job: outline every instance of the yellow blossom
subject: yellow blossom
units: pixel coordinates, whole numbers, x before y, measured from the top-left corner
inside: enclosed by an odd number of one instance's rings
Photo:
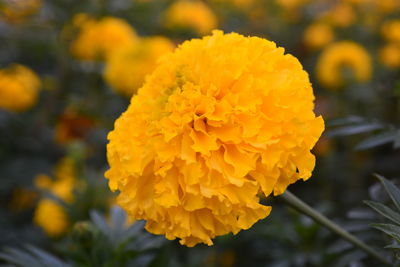
[[[181,238],[180,243],[192,247],[198,243],[213,244],[212,238],[232,232],[236,234],[242,229],[247,229],[270,213],[271,208],[260,203],[259,192],[263,192],[265,196],[282,194],[290,184],[300,179],[306,180],[310,177],[315,163],[315,158],[310,152],[324,128],[323,118],[314,116],[314,96],[308,76],[297,59],[276,46],[273,42],[257,37],[245,37],[236,33],[226,34],[215,30],[211,36],[185,42],[172,53],[163,57],[158,66],[131,100],[129,107],[115,123],[115,128],[108,136],[107,154],[110,168],[106,173],[111,190],[119,190],[118,202],[134,220],[146,219],[146,229],[155,234],[163,234],[168,239]]]
[[[0,2],[0,18],[10,22],[18,23],[24,21],[28,17],[38,12],[42,5],[42,0],[4,0]]]
[[[68,218],[63,207],[55,201],[50,199],[43,199],[39,201],[39,202],[35,211],[34,218],[34,222],[39,226],[45,231],[47,235],[52,236],[58,236],[64,233],[69,225]]]
[[[396,0],[374,0],[379,11],[383,13],[392,13],[398,11],[400,8],[400,1]]]
[[[71,160],[67,158],[63,158],[57,165],[54,171],[55,180],[52,180],[49,176],[41,174],[36,177],[35,184],[39,189],[47,191],[65,203],[71,203],[73,200],[73,190],[75,183],[75,169]],[[50,236],[57,236],[65,232],[65,231],[69,225],[69,219],[64,208],[57,200],[49,198],[42,198],[39,202],[34,214],[34,222],[39,226]]]
[[[400,19],[396,19],[398,20],[392,20],[385,22],[382,26],[382,34],[385,38],[387,40],[392,42],[396,42],[400,43]]]
[[[370,56],[364,47],[358,44],[350,41],[342,41],[340,42],[334,43],[329,46],[323,51],[318,60],[316,68],[316,74],[320,83],[326,87],[334,89],[342,86],[350,79],[356,82],[365,82],[371,79],[372,71],[372,64]],[[351,71],[351,77],[345,75],[345,71]]]
[[[41,84],[39,77],[30,69],[24,66],[17,64],[13,64],[5,68],[0,69],[0,107],[12,111],[24,111],[28,109],[34,105],[37,101],[38,94],[39,88]]]
[[[88,60],[103,60],[109,58],[113,52],[117,51],[120,48],[133,43],[138,39],[135,31],[127,22],[122,19],[113,17],[104,17],[97,20],[85,14],[79,14],[74,17],[73,24],[79,31],[77,36],[71,45],[71,51],[73,55],[79,59]]]
[[[314,23],[307,27],[304,33],[303,39],[306,46],[312,49],[316,49],[321,48],[325,46],[331,42],[334,38],[334,35],[332,29],[329,25],[322,23]]]
[[[389,43],[379,50],[379,59],[382,64],[390,68],[399,68],[400,66],[400,44],[394,43]]]
[[[351,25],[355,22],[356,18],[356,13],[355,15],[354,9],[350,4],[343,2],[341,2],[337,4],[331,9],[326,13],[321,16],[324,18],[330,23],[336,26],[341,27],[347,27]]]
[[[107,63],[104,75],[105,79],[111,86],[114,89],[118,92],[129,97],[131,97],[143,83],[146,75],[154,70],[155,67],[159,58],[167,53],[172,52],[174,48],[174,44],[169,39],[162,37],[152,37],[148,38],[144,38],[137,43],[121,49],[114,54]]]
[[[277,3],[284,8],[289,9],[295,9],[300,7],[306,4],[309,0],[276,0]]]
[[[254,5],[257,2],[254,0],[211,0],[211,2],[218,3],[229,3],[238,8],[248,8]]]
[[[178,0],[171,5],[165,12],[165,20],[166,26],[170,28],[189,29],[194,31],[200,35],[208,34],[217,27],[217,18],[213,12],[206,4],[201,1],[197,0],[193,1],[185,0]]]

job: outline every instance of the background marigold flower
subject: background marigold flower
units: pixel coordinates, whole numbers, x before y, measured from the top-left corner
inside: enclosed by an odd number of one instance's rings
[[[73,55],[79,59],[86,60],[102,60],[106,59],[114,52],[120,48],[133,43],[137,41],[137,36],[135,31],[127,22],[122,19],[108,16],[97,20],[85,14],[77,14],[73,20],[73,24],[79,31],[77,36],[71,45],[71,51]]]
[[[328,22],[338,27],[348,27],[353,24],[356,20],[356,15],[354,9],[350,4],[343,2],[338,2],[338,3],[334,5],[331,9],[324,14],[323,13],[322,18],[326,20]]]
[[[71,160],[67,158],[63,158],[57,165],[54,172],[55,180],[52,180],[49,176],[41,174],[36,177],[35,184],[39,189],[46,191],[65,203],[71,203],[73,200],[73,191],[75,183],[75,169]],[[34,222],[39,226],[50,236],[57,236],[65,232],[69,224],[69,219],[64,207],[55,199],[45,197],[39,201],[34,214]]]
[[[379,59],[382,64],[390,68],[396,68],[400,67],[400,42],[399,44],[395,43],[390,43],[382,47],[379,51]]]
[[[334,43],[329,46],[323,51],[318,60],[316,67],[316,73],[318,80],[322,85],[332,89],[340,87],[344,85],[346,81],[365,82],[371,79],[372,71],[372,64],[370,56],[365,48],[358,44],[350,41],[342,41],[340,42]],[[344,75],[346,71],[351,71],[348,76]]]
[[[200,35],[208,34],[217,27],[217,18],[211,9],[206,4],[201,1],[196,1],[180,0],[173,3],[165,12],[165,23],[168,28],[188,29],[194,31]]]
[[[4,0],[0,2],[0,18],[13,23],[18,23],[24,21],[28,17],[38,12],[42,5],[42,0]]]
[[[210,0],[210,2],[222,4],[224,4],[228,3],[238,8],[248,8],[254,5],[256,1],[254,0]]]
[[[63,206],[55,201],[51,199],[46,199],[39,200],[39,202],[35,211],[34,218],[34,222],[39,226],[45,231],[47,235],[52,236],[58,236],[64,233],[69,225],[68,216],[67,216]]]
[[[334,34],[332,30],[331,26],[328,25],[323,23],[314,23],[307,27],[304,33],[303,38],[304,42],[306,46],[312,49],[316,49],[321,48],[325,46],[331,42],[334,38]]]
[[[382,27],[381,31],[384,38],[389,41],[394,42],[400,43],[400,19],[396,20],[392,20],[385,22],[382,26]]]
[[[173,53],[165,56],[156,69],[147,79],[144,85],[132,99],[127,111],[116,121],[114,130],[109,134],[108,157],[110,168],[106,173],[111,190],[119,190],[118,203],[135,219],[147,220],[146,229],[155,234],[163,234],[169,239],[181,238],[181,243],[191,247],[198,243],[213,244],[211,238],[251,227],[254,223],[268,215],[272,208],[260,204],[258,194],[261,190],[266,196],[282,194],[288,185],[300,179],[306,180],[310,177],[315,163],[314,156],[310,152],[325,127],[321,117],[316,118],[313,109],[314,96],[307,74],[295,57],[284,53],[284,49],[276,47],[275,43],[256,37],[245,37],[236,33],[224,34],[220,31],[214,31],[212,36],[185,42]]]
[[[131,97],[143,83],[146,75],[152,72],[155,68],[159,58],[165,54],[173,51],[174,45],[170,40],[164,37],[150,37],[141,39],[139,42],[123,48],[113,54],[107,63],[104,75],[105,80],[118,92],[129,97]]]
[[[276,0],[277,4],[283,7],[284,8],[291,9],[295,9],[300,7],[306,4],[309,0]]]
[[[36,103],[40,86],[41,84],[39,77],[30,69],[22,65],[17,64],[13,64],[5,68],[0,69],[0,107],[12,111],[24,111],[30,108]]]

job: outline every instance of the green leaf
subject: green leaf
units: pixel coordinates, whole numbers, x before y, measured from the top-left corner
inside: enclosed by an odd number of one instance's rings
[[[395,225],[391,224],[372,224],[371,226],[387,234],[393,238],[397,241],[400,242],[400,226]]]
[[[394,149],[396,149],[400,148],[400,130],[398,130],[397,133],[397,135],[394,141],[394,146],[393,144]]]
[[[383,128],[383,125],[379,123],[372,123],[360,124],[356,125],[348,126],[335,129],[328,132],[327,131],[327,135],[328,137],[341,136],[345,136],[357,134],[367,132],[369,132]]]
[[[382,184],[383,184],[386,191],[387,191],[395,205],[400,211],[400,189],[393,184],[393,183],[382,176],[378,174],[374,174],[375,177],[379,179]]]
[[[375,135],[364,140],[358,144],[355,148],[355,150],[364,150],[395,141],[396,137],[397,137],[397,133],[392,131],[388,131],[390,132],[385,132]]]
[[[108,236],[108,235],[111,231],[111,230],[106,221],[97,211],[92,210],[91,212],[90,210],[90,217],[93,223],[99,230],[104,236]]]
[[[388,245],[383,248],[396,250],[399,249],[400,251],[400,244],[390,244],[392,245]]]
[[[61,267],[70,266],[56,257],[36,247],[29,245],[26,246],[26,247],[29,252],[33,255],[37,257],[43,264],[43,266],[56,267]]]
[[[398,213],[394,211],[390,208],[385,205],[378,202],[370,201],[364,201],[365,205],[366,204],[372,208],[385,217],[397,224],[400,225],[400,213]]]
[[[0,254],[0,258],[7,262],[18,266],[27,267],[71,267],[71,265],[44,251],[31,245],[27,245],[25,249],[9,248],[5,248]]]
[[[334,119],[327,122],[327,126],[329,127],[338,126],[342,126],[352,124],[361,123],[365,122],[365,119],[361,117],[353,115],[350,115],[350,116],[342,118]]]

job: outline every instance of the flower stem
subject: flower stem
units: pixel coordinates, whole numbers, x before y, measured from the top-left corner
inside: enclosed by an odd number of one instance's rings
[[[392,265],[389,261],[382,256],[375,250],[356,237],[345,230],[314,209],[297,197],[287,190],[284,194],[279,197],[289,205],[300,212],[308,216],[314,220],[340,236],[346,240],[359,248],[363,250],[371,256],[383,263],[387,265]]]

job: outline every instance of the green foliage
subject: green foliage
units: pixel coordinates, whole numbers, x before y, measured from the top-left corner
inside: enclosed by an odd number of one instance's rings
[[[384,144],[393,143],[393,148],[395,149],[400,148],[400,129],[398,129],[393,125],[383,123],[377,120],[368,120],[368,119],[356,116],[350,116],[345,118],[333,120],[327,125],[331,127],[330,128],[326,135],[330,137],[343,136],[348,136],[352,135],[369,133],[369,134],[373,133],[373,135],[366,138],[361,141],[355,146],[355,150],[359,150],[358,151],[370,149]]]
[[[394,243],[386,246],[385,248],[393,250],[397,256],[400,251],[400,190],[395,184],[384,177],[380,175],[376,174],[374,176],[380,181],[388,195],[389,195],[392,202],[395,206],[397,210],[394,210],[384,204],[378,202],[372,201],[363,201],[370,207],[383,216],[391,221],[393,223],[379,223],[371,224],[372,227],[379,230],[387,235],[392,238]]]
[[[36,247],[30,245],[26,245],[24,249],[12,248],[5,248],[4,251],[0,253],[0,259],[2,259],[8,263],[16,266],[23,267],[71,267],[74,265],[69,264],[54,256]]]
[[[36,247],[29,245],[22,249],[9,247],[4,249],[0,254],[0,258],[6,262],[18,266],[26,267],[30,266],[37,267],[41,266],[56,267],[83,266],[122,266],[146,266],[154,259],[156,255],[155,251],[165,243],[165,238],[154,236],[144,231],[142,222],[128,223],[126,213],[121,209],[115,206],[111,208],[109,220],[96,211],[91,211],[91,221],[77,223],[68,237],[60,242],[56,249],[57,253],[67,259],[70,263],[65,262],[57,257],[46,252]]]

